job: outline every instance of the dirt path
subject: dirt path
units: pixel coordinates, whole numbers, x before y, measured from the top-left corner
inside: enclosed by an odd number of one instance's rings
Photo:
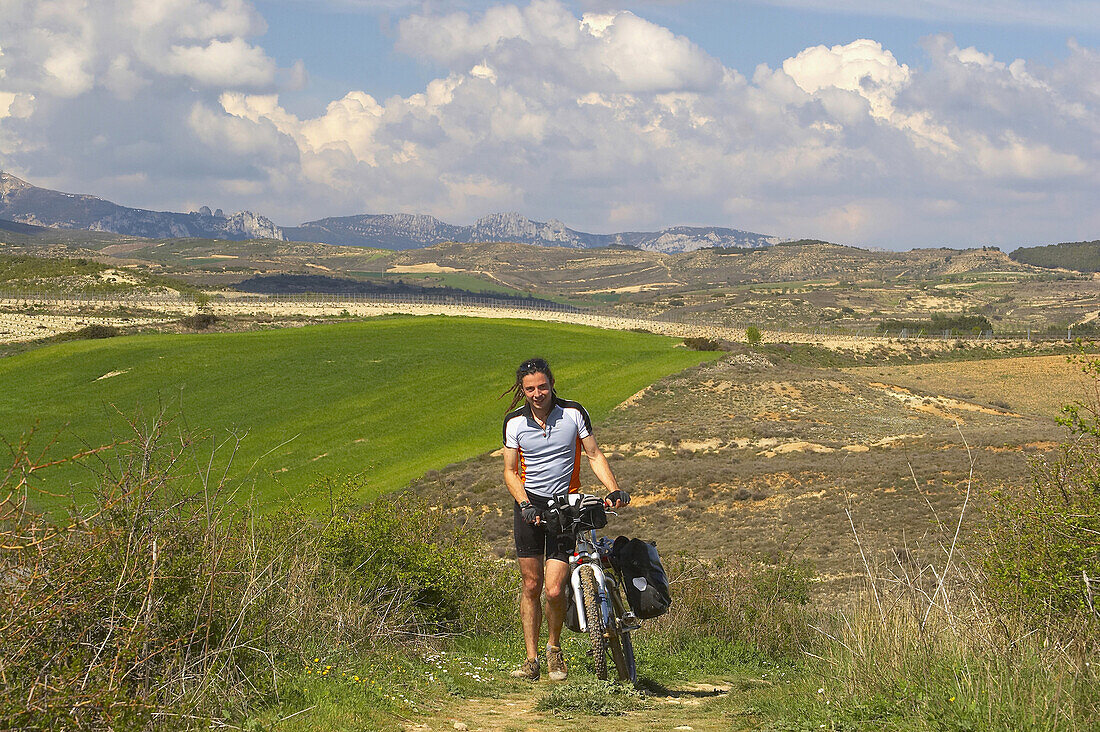
[[[407,724],[404,728],[407,732],[427,732],[431,730],[452,730],[526,732],[562,732],[581,728],[594,731],[653,730],[675,730],[704,732],[752,729],[753,725],[732,718],[727,707],[732,686],[729,680],[686,684],[670,689],[659,687],[646,689],[644,705],[640,709],[619,714],[604,716],[580,713],[544,711],[537,709],[538,701],[556,687],[554,683],[545,680],[536,684],[527,692],[512,692],[499,695],[465,699],[448,706],[430,719]]]

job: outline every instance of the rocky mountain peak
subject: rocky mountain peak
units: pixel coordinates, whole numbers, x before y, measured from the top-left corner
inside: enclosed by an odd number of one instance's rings
[[[15,176],[0,170],[0,196],[3,196],[13,191],[19,191],[34,188],[30,184]]]
[[[259,238],[285,240],[285,236],[282,230],[270,220],[265,217],[250,211],[242,211],[225,218],[225,231],[234,238]]]

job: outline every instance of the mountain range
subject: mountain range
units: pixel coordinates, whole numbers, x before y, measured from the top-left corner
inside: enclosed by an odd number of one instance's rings
[[[151,238],[206,238],[239,240],[257,238],[285,239],[279,227],[264,217],[245,210],[226,217],[220,209],[212,213],[208,207],[189,213],[163,212],[122,206],[91,195],[71,194],[38,187],[0,170],[0,217],[21,223],[60,229],[77,229]]]
[[[668,253],[690,251],[710,247],[756,248],[778,243],[780,238],[735,229],[716,227],[673,227],[654,232],[627,232],[608,234],[592,234],[571,229],[558,220],[534,221],[516,213],[498,213],[483,217],[471,226],[459,226],[447,223],[428,215],[400,214],[370,214],[322,219],[283,229],[288,240],[338,244],[354,244],[393,249],[421,248],[444,242],[488,243],[508,242],[572,248],[627,247]]]
[[[373,247],[398,250],[420,248],[444,242],[508,242],[572,248],[623,247],[670,253],[715,247],[758,248],[783,241],[776,237],[724,227],[671,227],[659,231],[594,234],[573,230],[558,220],[543,222],[531,220],[517,213],[497,213],[486,216],[469,226],[453,225],[426,214],[367,214],[319,219],[293,227],[280,227],[264,216],[246,210],[227,216],[219,209],[213,212],[206,206],[188,213],[154,211],[122,206],[94,196],[65,193],[35,186],[0,170],[0,218],[20,223],[59,229],[78,229],[150,238],[266,239]]]

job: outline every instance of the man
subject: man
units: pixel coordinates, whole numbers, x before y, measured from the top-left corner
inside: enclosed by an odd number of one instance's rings
[[[542,526],[541,513],[551,500],[579,490],[580,454],[584,452],[595,475],[609,492],[607,506],[619,507],[629,502],[627,494],[619,489],[608,462],[593,437],[589,415],[580,404],[559,398],[554,390],[554,379],[548,363],[539,357],[522,362],[517,372],[515,382],[509,390],[514,396],[504,423],[504,481],[514,501],[514,524],[515,544],[523,582],[520,606],[527,660],[511,675],[533,681],[540,679],[538,651],[543,612],[540,600],[544,587],[546,595],[545,612],[548,630],[547,663],[551,680],[564,680],[568,674],[559,639],[566,611],[564,585],[569,573],[568,559],[574,548],[573,537],[550,533]]]

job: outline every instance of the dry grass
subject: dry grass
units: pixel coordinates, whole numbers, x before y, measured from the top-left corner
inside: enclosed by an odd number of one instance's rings
[[[844,370],[854,374],[871,374],[897,385],[929,392],[972,400],[988,405],[1001,406],[1016,412],[1052,419],[1058,415],[1062,406],[1075,395],[1083,393],[1090,381],[1078,366],[1063,356],[1035,356],[1029,357],[947,363],[933,363],[904,366],[879,366]]]
[[[799,545],[800,556],[813,560],[820,579],[814,592],[836,606],[857,591],[863,563],[852,545],[846,508],[851,508],[856,527],[868,541],[875,563],[908,545],[915,560],[925,558],[938,525],[929,505],[942,517],[954,514],[963,501],[971,464],[955,422],[961,425],[975,457],[975,472],[983,491],[1026,481],[1029,457],[1054,449],[1065,432],[1046,417],[1012,414],[972,399],[941,400],[939,392],[910,387],[905,402],[872,382],[889,381],[875,369],[844,371],[813,369],[731,356],[660,381],[613,412],[595,431],[619,480],[638,500],[611,523],[607,531],[656,539],[663,550],[719,557],[742,551],[771,557],[784,551],[783,537]],[[433,504],[468,515],[502,557],[511,552],[511,528],[499,457],[485,455],[423,478],[414,489]],[[583,486],[598,491],[598,483],[584,467]],[[969,371],[980,384],[981,367]]]

